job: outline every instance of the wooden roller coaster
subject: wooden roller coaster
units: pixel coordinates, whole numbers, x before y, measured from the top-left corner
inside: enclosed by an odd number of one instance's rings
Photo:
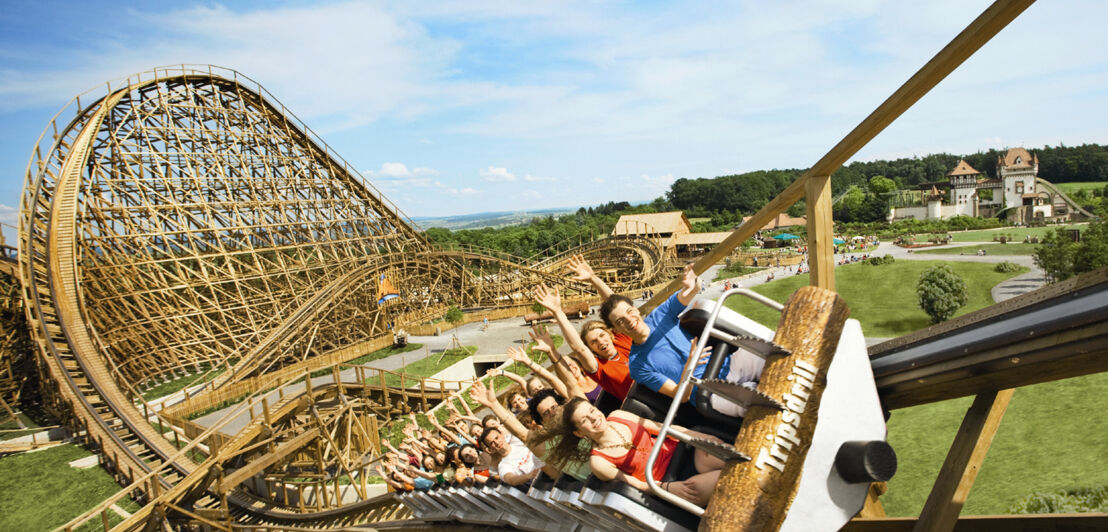
[[[477,249],[441,249],[427,242],[408,219],[271,95],[243,74],[215,67],[181,65],[138,74],[77,97],[57,115],[40,138],[29,163],[21,210],[18,273],[22,304],[37,354],[49,377],[48,406],[97,451],[125,489],[64,528],[97,518],[109,529],[106,507],[129,495],[144,506],[114,529],[291,530],[369,526],[418,531],[442,525],[417,518],[397,495],[370,495],[365,468],[377,451],[376,419],[391,410],[390,385],[345,384],[336,365],[359,355],[349,346],[387,342],[391,328],[438,318],[448,308],[529,310],[529,290],[538,283],[557,285],[570,297],[587,297],[588,287],[557,274],[561,263],[576,252],[610,273],[616,291],[636,290],[672,278],[672,261],[655,238],[625,237],[600,240],[536,263]],[[974,335],[1003,314],[985,313],[877,347],[873,364],[878,387],[888,408],[980,393],[964,424],[983,436],[956,444],[920,520],[885,520],[875,496],[850,528],[884,527],[950,531],[958,520],[959,498],[972,482],[967,465],[991,436],[1006,388],[1105,370],[1104,273],[1035,297],[1046,313],[1073,294],[1099,294],[1099,307],[1073,309],[1081,319],[1059,320],[1029,343],[1001,344],[999,340],[959,351],[942,351],[942,338],[952,334]],[[834,292],[830,174],[1030,5],[1032,0],[998,0],[800,178],[693,266],[701,274],[799,199],[806,199],[812,285]],[[159,411],[144,402],[139,389],[205,368],[223,371],[186,405]],[[220,424],[195,426],[182,414],[199,409],[206,396],[246,396]],[[713,500],[702,523],[707,528],[726,529],[739,500]],[[329,384],[315,384],[308,373],[335,365]],[[248,423],[230,431],[228,421],[248,410]],[[675,287],[669,286],[643,307],[649,311]],[[1009,359],[1035,361],[1030,372]],[[769,505],[788,514],[788,500]],[[723,484],[738,481],[725,472]]]

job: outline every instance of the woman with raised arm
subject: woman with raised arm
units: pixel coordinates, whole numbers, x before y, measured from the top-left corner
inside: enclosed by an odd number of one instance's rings
[[[566,342],[580,364],[582,372],[595,382],[604,390],[621,400],[625,398],[633,382],[629,375],[628,362],[628,354],[632,346],[630,337],[620,334],[614,334],[600,321],[589,321],[584,324],[579,335],[563,311],[559,291],[540,284],[534,291],[535,300],[552,312],[563,333]],[[581,268],[591,272],[591,268],[581,258]]]

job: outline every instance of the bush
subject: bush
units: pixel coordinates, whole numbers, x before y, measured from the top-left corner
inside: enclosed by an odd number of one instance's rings
[[[1042,514],[1063,513],[1108,512],[1108,486],[1098,488],[1083,488],[1074,490],[1051,493],[1037,493],[1023,497],[1009,506],[1008,512],[1016,514]]]
[[[869,258],[866,262],[870,265],[877,266],[894,263],[895,258],[889,254],[887,254],[882,257],[873,256]]]
[[[996,264],[995,271],[999,273],[1010,273],[1020,271],[1021,267],[1018,265],[1008,261],[1003,261]]]
[[[930,317],[933,324],[942,322],[953,317],[957,310],[968,302],[968,297],[964,280],[953,271],[948,265],[941,264],[927,269],[921,274],[917,286],[917,291],[919,306]]]

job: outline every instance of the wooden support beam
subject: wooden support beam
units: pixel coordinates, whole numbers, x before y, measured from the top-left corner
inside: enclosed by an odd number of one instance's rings
[[[969,409],[962,423],[914,529],[917,532],[945,532],[953,530],[961,510],[983,462],[1015,389],[979,394]]]
[[[834,244],[830,176],[810,177],[805,184],[806,204],[808,227],[808,248],[810,272],[810,284],[828,290],[835,290],[834,273]]]
[[[318,429],[313,428],[287,441],[280,444],[271,452],[250,460],[247,466],[236,470],[223,478],[218,485],[218,492],[226,493],[246,480],[256,474],[306,445],[317,440],[320,435]]]

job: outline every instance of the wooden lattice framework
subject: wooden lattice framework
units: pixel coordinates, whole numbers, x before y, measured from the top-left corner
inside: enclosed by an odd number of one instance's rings
[[[179,373],[238,363],[236,376],[297,361],[387,333],[390,327],[440,316],[447,306],[476,307],[527,306],[527,291],[540,281],[567,285],[563,276],[528,265],[517,258],[470,250],[441,250],[431,247],[402,213],[257,84],[238,73],[212,67],[174,67],[140,74],[108,86],[105,95],[82,107],[80,96],[73,101],[74,118],[66,124],[55,118],[30,163],[23,207],[23,248],[29,262],[46,255],[45,227],[59,207],[53,200],[64,167],[76,174],[64,184],[77,203],[66,211],[74,217],[70,238],[57,243],[75,256],[82,313],[95,341],[122,380],[143,384],[172,378]],[[626,289],[646,285],[662,272],[649,242],[629,241],[623,247],[610,243],[588,250],[603,261],[622,265]],[[379,304],[379,283],[386,279],[400,297]],[[582,293],[583,286],[566,286],[570,293]]]

